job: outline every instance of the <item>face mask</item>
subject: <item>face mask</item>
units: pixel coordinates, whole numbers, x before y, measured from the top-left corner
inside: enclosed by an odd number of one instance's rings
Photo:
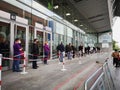
[[[21,43],[21,41],[18,41],[18,43]]]

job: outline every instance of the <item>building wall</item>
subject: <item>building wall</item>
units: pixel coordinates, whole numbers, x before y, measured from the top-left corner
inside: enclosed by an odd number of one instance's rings
[[[85,33],[81,30],[80,30],[76,27],[68,22],[64,21],[65,20],[58,19],[58,20],[52,17],[49,17],[46,15],[47,18],[42,18],[41,16],[33,14],[32,10],[31,8],[31,13],[26,10],[21,9],[23,8],[18,8],[17,6],[7,3],[6,4],[7,0],[2,0],[4,1],[0,1],[0,12],[6,13],[7,16],[8,14],[8,18],[4,17],[4,15],[0,15],[0,34],[2,34],[4,36],[5,33],[5,37],[3,37],[7,40],[3,43],[8,45],[5,52],[4,53],[2,52],[6,58],[7,57],[12,56],[13,52],[13,46],[14,40],[17,36],[18,37],[22,40],[22,45],[24,48],[24,50],[27,50],[27,53],[30,53],[31,48],[31,44],[32,44],[34,38],[36,37],[39,39],[40,55],[43,55],[43,45],[45,41],[48,41],[51,46],[52,51],[51,54],[56,53],[56,47],[59,43],[61,40],[66,46],[66,44],[71,43],[77,47],[78,47],[80,43],[84,44],[83,39]],[[11,68],[11,61],[7,60],[5,61],[3,61],[3,66],[7,68],[4,69],[8,69]],[[9,17],[10,14],[14,14],[15,15],[17,19],[22,20],[22,21],[11,20]],[[49,23],[49,21],[52,21],[53,23],[53,29],[51,26],[51,29],[46,31],[45,32],[46,25],[48,29]],[[18,1],[13,0],[11,0],[11,2],[13,1],[13,3]],[[59,25],[60,23],[63,28],[60,27],[59,29]],[[62,33],[58,32],[62,29]],[[29,23],[24,23],[24,21],[28,22]],[[35,13],[41,13],[39,11]],[[59,23],[58,26],[55,24],[58,23]],[[57,28],[56,27],[58,27],[58,31],[57,32]],[[37,22],[37,27],[36,25]],[[51,34],[52,36],[49,35]],[[29,56],[28,57],[29,59]]]

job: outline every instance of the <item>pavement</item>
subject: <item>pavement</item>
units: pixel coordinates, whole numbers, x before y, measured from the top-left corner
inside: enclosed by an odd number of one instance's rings
[[[53,60],[49,60],[48,65],[44,65],[43,63],[39,63],[39,68],[37,69],[33,69],[32,70],[31,65],[28,65],[27,69],[25,70],[29,73],[24,75],[23,75],[18,72],[12,72],[11,70],[2,72],[2,90],[83,90],[84,86],[84,83],[87,78],[93,74],[96,70],[102,66],[106,59],[106,58],[110,57],[110,53],[103,52],[101,53],[97,53],[89,55],[85,56],[87,57],[82,57],[80,58],[76,57],[75,59],[69,60],[65,59],[65,67],[66,71],[61,71],[61,70],[63,67],[62,62],[60,65],[58,59]],[[98,61],[98,63],[95,62]],[[81,65],[80,63],[81,61]]]

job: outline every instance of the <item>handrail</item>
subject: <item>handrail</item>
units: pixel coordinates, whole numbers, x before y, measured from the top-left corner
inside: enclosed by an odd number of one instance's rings
[[[100,76],[98,78],[90,89],[91,90],[93,90],[98,81],[99,81],[104,74],[103,71]]]
[[[99,72],[102,68],[101,66],[96,72],[92,74],[93,75],[89,77],[85,83],[85,90],[87,90],[88,82]]]
[[[106,74],[106,70],[104,70],[104,68],[106,65],[108,69],[109,69],[108,64],[108,62],[106,60],[105,62],[97,71],[92,74],[93,75],[89,77],[85,82],[85,90],[89,90],[87,89],[92,90],[94,89],[96,85],[102,77],[103,76],[105,75],[106,76],[105,72]],[[89,89],[89,85],[88,85],[90,81],[91,79],[92,81],[93,76],[94,78],[96,74],[97,76],[97,74],[102,68],[102,72],[92,85]],[[111,77],[111,72],[110,74],[110,78],[111,82],[113,85],[112,89],[113,88],[115,90],[116,90],[113,80],[112,75]],[[108,82],[109,84],[110,86],[110,82]],[[105,85],[104,89],[106,87]],[[103,82],[105,83],[104,80]],[[110,71],[111,70],[109,70],[109,71]]]
[[[116,89],[112,76],[110,70],[108,66],[108,62],[105,62],[103,66],[103,68],[106,64],[107,65],[109,73],[110,73],[109,76],[110,74],[111,82],[112,80],[114,90],[116,90]]]

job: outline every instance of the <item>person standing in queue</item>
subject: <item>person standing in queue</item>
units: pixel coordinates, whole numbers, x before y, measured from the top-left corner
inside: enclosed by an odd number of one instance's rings
[[[83,56],[83,46],[81,44],[79,47],[79,51],[80,57]]]
[[[48,42],[45,42],[44,47],[44,56],[45,54],[44,60],[44,64],[48,64],[47,61],[49,56],[50,50],[50,46],[49,48]]]
[[[38,65],[37,67],[37,61],[39,53],[39,52],[38,39],[34,39],[34,41],[32,45],[31,53],[33,54],[32,59],[33,59],[32,63],[32,67],[33,69],[37,69]]]
[[[13,67],[12,68],[13,72],[21,72],[20,68],[19,64],[20,66],[20,62],[21,54],[20,56],[22,49],[21,44],[20,46],[21,40],[18,38],[16,38],[13,46],[14,54]]]
[[[64,51],[65,53],[65,48],[62,42],[61,43],[60,45],[59,43],[58,49],[60,53],[60,56],[59,61],[62,62],[63,62],[64,54],[65,54]]]
[[[75,58],[75,55],[76,49],[74,45],[71,45],[72,51],[72,55],[73,53],[72,58]]]
[[[68,60],[72,60],[72,49],[71,44],[70,42],[67,48],[68,52],[67,54]]]

